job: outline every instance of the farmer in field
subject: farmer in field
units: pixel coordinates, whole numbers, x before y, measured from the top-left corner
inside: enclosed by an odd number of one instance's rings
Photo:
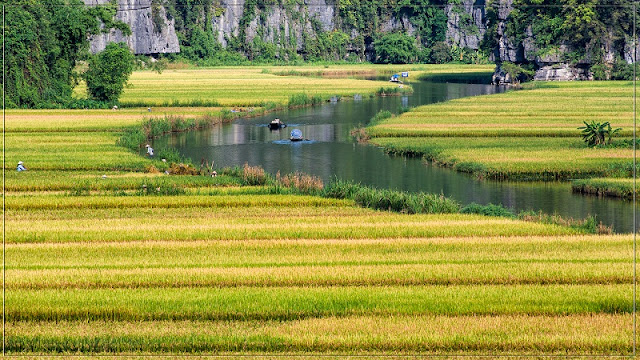
[[[152,156],[154,155],[153,150],[153,149],[148,143],[146,146],[147,150],[147,154],[148,156]]]
[[[27,170],[24,166],[22,161],[19,161],[17,167],[17,169],[15,169],[19,172],[21,171],[25,171]]]

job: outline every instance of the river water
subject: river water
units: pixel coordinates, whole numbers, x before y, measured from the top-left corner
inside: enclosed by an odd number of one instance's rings
[[[441,193],[462,203],[501,204],[515,210],[541,210],[546,213],[578,218],[595,215],[599,221],[612,226],[616,232],[631,232],[633,228],[632,201],[573,194],[568,183],[552,182],[520,182],[479,180],[469,175],[426,164],[420,160],[386,155],[380,148],[356,143],[348,133],[355,127],[366,124],[379,110],[388,110],[396,114],[401,107],[413,107],[463,97],[502,92],[504,88],[488,85],[418,82],[413,82],[414,93],[407,96],[378,97],[335,102],[313,107],[281,111],[250,119],[239,119],[231,123],[200,131],[172,134],[153,141],[156,150],[171,146],[198,164],[202,158],[215,161],[216,168],[230,166],[259,165],[272,175],[279,171],[284,174],[298,171],[318,176],[326,182],[335,177],[381,188]],[[277,117],[290,126],[281,130],[271,131],[265,124]],[[300,129],[309,141],[289,142],[289,136],[291,129]]]

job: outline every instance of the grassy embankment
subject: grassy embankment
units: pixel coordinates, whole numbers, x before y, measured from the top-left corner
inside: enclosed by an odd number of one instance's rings
[[[8,114],[6,153],[9,166],[22,159],[31,170],[21,173],[7,171],[6,256],[7,315],[6,342],[8,354],[276,353],[374,353],[629,354],[631,350],[631,236],[586,235],[575,229],[510,219],[458,214],[409,215],[359,208],[352,201],[297,195],[269,195],[270,189],[260,186],[241,186],[238,177],[163,176],[144,172],[153,162],[114,144],[124,127],[139,125],[147,109],[128,109],[119,111],[13,111]],[[204,113],[211,109],[180,109],[187,112]],[[145,195],[159,187],[164,195]],[[139,191],[144,184],[150,191]]]
[[[457,170],[488,178],[525,180],[536,179],[566,179],[592,177],[629,177],[632,169],[632,150],[628,145],[617,148],[588,148],[581,139],[578,127],[583,125],[583,121],[611,122],[612,126],[622,128],[618,142],[631,136],[633,128],[632,84],[628,82],[566,82],[562,83],[535,83],[530,90],[514,91],[501,94],[466,98],[420,107],[367,128],[372,143],[385,147],[391,153],[425,156],[429,160]]]

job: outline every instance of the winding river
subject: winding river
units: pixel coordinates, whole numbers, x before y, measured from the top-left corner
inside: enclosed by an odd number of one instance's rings
[[[516,210],[541,210],[546,213],[578,218],[595,215],[599,221],[612,226],[616,232],[632,232],[632,201],[573,194],[568,183],[552,182],[520,182],[479,180],[469,175],[434,166],[426,165],[420,160],[386,155],[379,147],[355,143],[348,133],[355,127],[365,124],[379,111],[384,109],[396,113],[402,107],[413,107],[463,97],[502,92],[503,88],[489,85],[413,82],[414,94],[407,96],[377,97],[330,103],[321,106],[281,111],[260,117],[239,120],[202,131],[172,134],[154,141],[154,148],[172,147],[198,164],[202,158],[215,161],[216,168],[228,166],[260,165],[268,172],[274,174],[279,171],[284,174],[298,171],[318,176],[327,183],[333,176],[381,188],[441,193],[462,203],[500,204]],[[279,131],[270,131],[266,124],[277,116],[290,126]],[[290,131],[295,128],[300,129],[309,141],[293,143],[288,140]]]

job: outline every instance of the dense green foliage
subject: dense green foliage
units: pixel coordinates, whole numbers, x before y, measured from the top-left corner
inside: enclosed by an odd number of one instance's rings
[[[127,81],[133,70],[133,63],[134,57],[125,43],[109,43],[103,51],[89,59],[89,68],[84,74],[89,95],[96,100],[102,101],[113,102],[117,101],[122,92]]]
[[[513,83],[518,83],[530,80],[533,78],[534,72],[533,70],[527,69],[520,65],[509,62],[501,62],[501,68],[505,73],[509,75]]]
[[[366,208],[412,214],[432,214],[455,213],[459,211],[459,204],[455,201],[440,195],[425,193],[412,193],[383,189],[378,189],[346,181],[336,179],[327,185],[324,189],[322,196],[331,198],[344,199],[352,199],[359,205]]]
[[[125,24],[112,21],[115,14],[115,3],[86,8],[81,0],[52,0],[38,1],[20,1],[20,5],[2,2],[5,7],[5,21],[7,25],[5,37],[6,53],[6,102],[8,107],[35,107],[68,106],[72,101],[71,96],[73,87],[78,79],[78,75],[74,70],[77,62],[88,50],[88,35],[100,32],[100,21],[105,24],[103,32],[115,27],[126,33],[130,30]]]
[[[318,10],[300,0],[246,0],[242,9],[234,7],[234,12],[241,12],[237,35],[225,36],[225,47],[220,44],[211,22],[228,10],[213,0],[156,0],[166,8],[170,18],[175,19],[175,24],[181,47],[180,57],[206,65],[228,64],[240,65],[248,62],[271,63],[310,61],[363,61],[378,56],[383,63],[414,60],[418,59],[423,62],[431,62],[430,49],[436,42],[448,52],[451,48],[444,43],[447,26],[447,18],[443,7],[451,0],[342,0],[336,2],[335,28],[327,30],[316,16],[309,15]],[[400,57],[398,61],[386,60],[388,51],[395,51],[387,47],[381,57],[378,49],[371,51],[375,43],[388,43],[379,27],[393,18],[407,19],[416,34],[411,37],[410,53]],[[267,17],[273,13],[273,7],[278,7],[291,22],[287,28],[283,23],[275,27],[268,24]],[[301,29],[301,35],[297,36],[293,27]]]
[[[591,147],[602,145],[606,145],[611,144],[613,136],[623,128],[612,129],[610,122],[602,122],[602,123],[594,121],[588,123],[584,121],[585,126],[577,128],[582,130],[581,135],[584,141]]]
[[[379,40],[375,41],[373,45],[376,53],[376,62],[381,63],[405,64],[415,60],[417,49],[414,38],[404,33],[388,33],[381,36]]]
[[[585,62],[594,67],[594,78],[599,79],[631,79],[632,74],[627,65],[623,62],[626,43],[632,35],[633,23],[633,8],[628,0],[593,0],[589,1],[567,0],[515,0],[513,4],[514,9],[510,14],[507,22],[506,33],[515,43],[522,43],[531,34],[534,47],[532,53],[524,54],[527,59],[552,57],[559,56],[560,61],[575,63]],[[495,33],[496,19],[494,14],[490,19],[489,30]],[[495,41],[487,40],[486,46],[495,47]],[[496,12],[491,7],[488,12]],[[600,65],[607,62],[605,68]]]

